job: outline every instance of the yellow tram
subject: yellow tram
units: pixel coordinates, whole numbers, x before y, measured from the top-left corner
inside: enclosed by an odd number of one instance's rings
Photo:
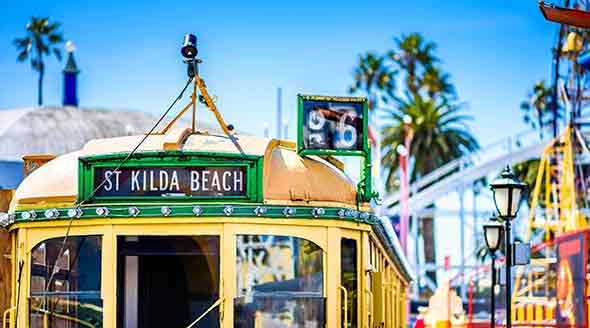
[[[114,177],[92,201],[76,208],[75,203],[100,174],[108,176],[114,162],[129,152],[142,135],[91,141],[79,151],[58,157],[31,173],[17,189],[11,204],[12,213],[6,223],[12,239],[12,308],[5,313],[7,327],[190,327],[280,327],[406,327],[406,291],[412,275],[389,225],[372,214],[366,203],[358,204],[355,187],[343,173],[341,164],[318,157],[297,155],[294,143],[246,136],[237,136],[243,155],[225,135],[194,134],[187,128],[152,136],[123,167],[117,181]],[[220,191],[213,198],[204,196],[199,200],[159,196],[132,195],[161,188],[167,172],[169,184],[184,183],[176,178],[186,166],[192,168],[193,177],[199,175],[202,188]],[[231,193],[245,186],[249,190],[244,198]]]
[[[0,226],[6,228],[11,242],[11,307],[3,313],[3,326],[53,328],[72,327],[169,328],[217,327],[405,327],[407,318],[407,291],[412,275],[390,221],[373,214],[370,204],[372,198],[370,154],[367,140],[366,99],[307,96],[299,96],[300,129],[297,143],[236,134],[222,119],[198,74],[194,35],[187,35],[188,44],[182,51],[188,65],[189,79],[185,88],[195,81],[191,101],[161,132],[89,141],[81,150],[51,159],[29,174],[14,193],[9,211],[0,217]],[[194,118],[197,99],[214,113],[224,133],[217,134],[195,130]],[[343,164],[332,155],[362,155],[361,180],[357,185],[346,175]],[[177,129],[172,126],[189,108],[193,108],[193,129]]]

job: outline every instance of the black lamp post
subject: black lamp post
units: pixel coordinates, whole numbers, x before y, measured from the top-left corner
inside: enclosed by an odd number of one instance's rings
[[[496,258],[495,253],[500,248],[503,232],[503,226],[493,218],[483,226],[484,232],[484,237],[487,248],[490,253],[492,258],[491,271],[492,276],[491,293],[491,310],[490,308],[491,316],[491,326],[489,327],[495,328],[495,297],[494,290],[496,278],[495,261]]]
[[[512,312],[511,299],[512,295],[511,290],[512,247],[511,242],[511,222],[517,215],[521,199],[527,187],[524,183],[520,182],[511,171],[509,165],[503,171],[500,178],[491,183],[491,188],[493,192],[493,200],[499,216],[505,223],[506,261],[505,269],[506,271],[506,328],[511,328]]]

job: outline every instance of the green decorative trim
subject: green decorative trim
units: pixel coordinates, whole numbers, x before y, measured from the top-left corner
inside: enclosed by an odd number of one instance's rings
[[[362,212],[345,208],[298,206],[258,205],[233,203],[235,204],[193,204],[131,205],[127,206],[117,205],[92,206],[77,208],[59,208],[36,210],[19,210],[15,212],[11,224],[25,222],[40,222],[62,220],[78,220],[104,218],[125,218],[129,219],[140,218],[167,217],[171,218],[178,217],[220,217],[225,216],[234,217],[297,219],[333,219],[371,224],[379,220],[371,212]],[[103,216],[97,215],[97,209],[108,209],[108,214]],[[139,214],[134,216],[130,214],[129,208],[139,209]],[[171,209],[170,213],[163,214],[162,208]],[[201,208],[198,215],[193,211],[195,207]],[[294,213],[289,213],[294,209]]]
[[[150,167],[181,166],[245,166],[248,182],[246,196],[228,196],[222,197],[200,196],[180,196],[174,197],[148,196],[124,196],[118,197],[114,196],[102,197],[95,196],[90,199],[94,186],[94,168],[101,167],[116,167],[129,153],[121,153],[82,157],[79,160],[78,189],[78,202],[93,203],[91,202],[109,203],[127,201],[131,201],[139,203],[155,202],[164,200],[171,203],[182,202],[225,202],[229,200],[233,202],[263,202],[263,156],[246,155],[229,153],[170,151],[149,151],[135,154],[124,163],[121,167],[137,166]]]
[[[19,223],[50,222],[70,220],[115,219],[153,218],[158,217],[164,218],[221,217],[285,219],[335,220],[369,224],[398,266],[402,267],[404,275],[408,280],[413,280],[414,276],[399,245],[397,237],[388,232],[383,223],[377,216],[369,212],[361,212],[345,208],[298,206],[289,206],[245,204],[206,204],[196,205],[184,204],[134,205],[125,206],[91,206],[79,208],[56,208],[40,210],[19,210],[14,213],[6,214],[0,218],[0,225],[7,229],[14,224]],[[97,209],[102,209],[107,215],[97,216]],[[130,215],[134,211],[140,211],[135,215]],[[195,211],[196,206],[199,210]]]

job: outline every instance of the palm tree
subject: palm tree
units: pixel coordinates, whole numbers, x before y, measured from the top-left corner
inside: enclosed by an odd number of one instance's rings
[[[30,58],[31,65],[34,70],[38,72],[38,104],[40,107],[43,103],[43,96],[42,89],[45,70],[45,65],[42,56],[54,54],[61,61],[61,53],[57,45],[63,42],[63,36],[58,30],[60,22],[50,22],[48,17],[39,18],[37,17],[32,17],[30,22],[26,26],[26,36],[22,38],[16,38],[13,43],[19,52],[17,59],[20,63]]]
[[[537,159],[532,159],[517,163],[512,168],[513,172],[519,180],[530,186],[531,190],[536,186],[537,180],[537,174],[540,167],[540,161],[537,157]],[[546,206],[544,197],[539,197],[537,205],[541,207],[541,208],[545,208]],[[527,196],[527,204],[531,205],[532,201],[533,193],[528,191]],[[543,184],[540,191],[542,196],[545,191],[545,185]]]
[[[545,85],[545,81],[541,80],[534,84],[532,91],[528,93],[530,98],[520,103],[520,107],[523,112],[523,119],[525,123],[530,124],[534,129],[538,128],[540,137],[543,138],[543,127],[550,122],[552,112],[551,108],[553,92],[552,88]]]
[[[432,66],[440,60],[433,53],[436,48],[436,44],[426,40],[420,33],[413,33],[409,35],[394,39],[396,46],[396,50],[389,51],[387,55],[398,67],[406,73],[405,79],[407,88],[414,98],[420,91],[419,76],[423,74],[425,70]]]
[[[373,53],[369,52],[360,56],[356,67],[353,72],[354,80],[353,84],[349,88],[349,93],[353,93],[362,92],[368,96],[369,100],[369,109],[374,110],[377,106],[377,95],[381,94],[380,100],[387,102],[392,98],[395,87],[395,76],[397,72],[390,67],[386,62],[386,57],[377,55]]]
[[[388,170],[386,182],[386,188],[390,190],[396,187],[395,179],[399,164],[399,158],[397,152],[397,146],[404,143],[405,130],[403,117],[409,115],[412,119],[410,125],[413,134],[410,152],[413,164],[410,173],[410,181],[413,182],[452,160],[460,157],[464,154],[479,149],[476,139],[469,133],[465,122],[471,118],[463,113],[460,105],[453,104],[442,98],[437,99],[417,97],[413,98],[408,94],[408,100],[398,100],[398,109],[386,110],[386,125],[382,128],[383,141],[382,146],[384,154],[381,160],[384,168]],[[424,255],[426,263],[435,263],[436,257],[434,221],[433,217],[424,217],[420,219],[422,223],[421,232],[424,244]],[[432,281],[436,283],[436,271],[431,271],[426,274]]]
[[[411,183],[446,163],[478,148],[477,142],[467,130],[465,124],[469,117],[463,114],[461,106],[455,103],[457,98],[454,86],[450,80],[450,75],[437,66],[439,59],[435,56],[436,43],[426,40],[419,32],[395,38],[395,49],[388,51],[385,56],[368,53],[359,57],[359,61],[354,71],[354,84],[348,89],[352,93],[360,91],[368,95],[371,100],[378,93],[385,104],[393,104],[394,108],[379,108],[385,115],[386,124],[382,129],[383,138],[381,148],[385,154],[381,157],[381,163],[387,171],[386,188],[392,190],[398,187],[396,174],[399,167],[397,146],[404,143],[407,131],[404,116],[412,117],[411,128],[413,136],[410,152],[412,156]],[[422,235],[424,239],[424,255],[427,262],[435,262],[434,222],[432,218],[422,218]],[[394,80],[404,81],[402,87],[396,90]],[[436,272],[428,272],[429,277],[436,282]],[[373,101],[369,108],[377,109]]]

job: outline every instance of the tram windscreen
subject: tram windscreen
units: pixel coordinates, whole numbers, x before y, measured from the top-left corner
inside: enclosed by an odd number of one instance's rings
[[[131,328],[185,328],[199,318],[195,328],[201,327],[214,328],[220,326],[219,307],[213,305],[220,298],[220,240],[218,236],[127,236],[118,238],[118,302],[118,327]],[[206,311],[213,306],[212,310]]]
[[[101,236],[69,236],[65,242],[63,237],[46,240],[36,246],[31,253],[31,288],[29,305],[30,309],[30,327],[39,327],[56,328],[67,327],[71,328],[86,327],[102,327],[103,319],[101,292]]]
[[[234,302],[234,327],[244,328],[265,327],[325,327],[325,300],[323,296],[323,251],[319,246],[307,240],[295,237],[266,235],[237,235],[237,244],[236,268],[237,276],[237,296]]]

